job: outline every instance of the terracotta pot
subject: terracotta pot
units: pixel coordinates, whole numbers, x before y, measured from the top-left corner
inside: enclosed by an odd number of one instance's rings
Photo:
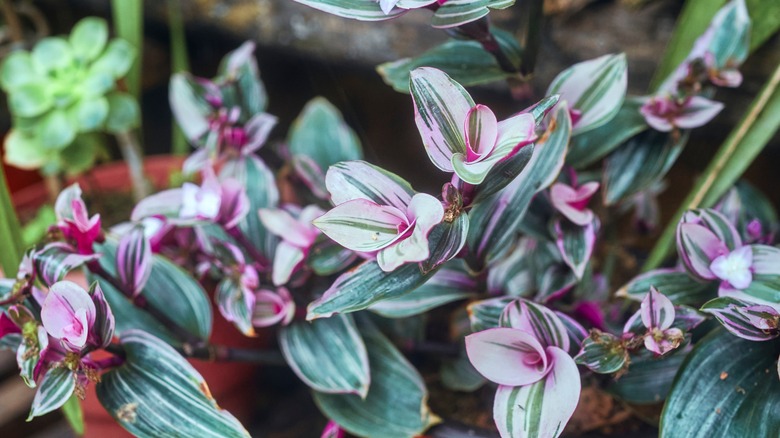
[[[202,375],[208,384],[212,394],[221,407],[229,411],[246,425],[252,410],[253,390],[253,377],[259,369],[257,365],[242,363],[215,363],[192,360],[192,364]],[[129,173],[124,162],[116,162],[97,167],[85,176],[75,179],[86,193],[109,192],[117,192],[130,193]],[[85,436],[89,438],[120,437],[131,437],[103,408],[96,397],[94,385],[89,385],[83,405],[85,418]],[[268,345],[268,339],[261,336],[257,338],[247,338],[220,316],[212,301],[214,320],[211,341],[217,344],[239,347],[251,347],[260,348]],[[149,157],[144,160],[144,169],[147,176],[156,188],[162,188],[167,185],[171,172],[181,169],[182,157],[162,155]],[[49,200],[49,194],[42,182],[13,193],[13,200],[17,211],[34,211]],[[73,280],[82,282],[86,287],[86,281],[83,277],[74,276]]]

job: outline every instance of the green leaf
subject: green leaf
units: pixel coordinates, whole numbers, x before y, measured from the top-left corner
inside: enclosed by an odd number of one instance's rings
[[[62,366],[49,369],[44,376],[38,386],[27,421],[31,421],[35,417],[41,416],[57,409],[65,404],[71,397],[76,387],[76,382],[74,374],[71,370],[66,367]]]
[[[310,251],[306,261],[307,265],[319,276],[329,276],[341,271],[349,266],[356,258],[355,253],[335,243],[329,239],[322,239],[315,243]]]
[[[82,99],[70,108],[71,118],[76,121],[79,131],[82,132],[97,130],[103,125],[109,113],[109,104],[107,99],[103,97],[99,97],[94,99]]]
[[[473,302],[467,307],[472,332],[478,332],[489,329],[499,327],[501,315],[506,307],[516,298],[506,296]]]
[[[385,82],[397,91],[404,93],[409,93],[409,84],[410,72],[416,68],[425,66],[436,68],[445,72],[456,81],[465,86],[470,86],[502,80],[514,75],[503,70],[494,57],[489,53],[476,41],[450,40],[413,58],[406,58],[378,65],[377,70]],[[520,65],[519,54],[521,50],[517,41],[512,34],[491,26],[491,33],[495,36],[503,52],[510,54],[510,59],[516,67]]]
[[[353,394],[331,394],[314,392],[314,400],[323,413],[349,432],[362,437],[383,438],[393,438],[412,437],[420,435],[429,427],[441,421],[429,409],[427,405],[428,394],[421,376],[417,371],[403,356],[377,329],[362,330],[371,366],[371,384],[364,400]]]
[[[487,381],[483,376],[476,371],[466,355],[462,355],[456,359],[452,359],[444,360],[440,369],[440,375],[442,384],[449,389],[457,391],[467,392],[471,392],[475,391],[484,385]]]
[[[435,226],[431,231],[428,238],[429,242],[429,251],[430,255],[428,259],[421,263],[421,267],[424,272],[430,272],[458,255],[465,244],[469,226],[469,219],[467,214],[461,214],[451,222],[445,221]]]
[[[61,408],[63,415],[71,428],[71,429],[76,436],[84,436],[84,414],[78,397],[74,393]]]
[[[362,149],[358,138],[354,131],[345,123],[341,114],[335,107],[323,97],[317,97],[308,102],[302,112],[294,122],[290,129],[288,140],[290,151],[293,155],[306,155],[315,161],[323,172],[327,170],[329,166],[341,161],[358,160],[362,158]]]
[[[478,20],[488,14],[490,10],[489,8],[502,9],[506,8],[514,4],[514,0],[450,0],[440,5],[436,11],[431,21],[432,27],[443,28],[450,28],[455,27]]]
[[[566,159],[566,163],[578,168],[583,168],[601,159],[632,137],[649,128],[639,109],[643,104],[637,99],[627,98],[613,119],[602,126],[573,137]]]
[[[607,390],[624,401],[634,404],[654,404],[665,400],[672,386],[673,381],[683,361],[687,355],[687,350],[677,350],[660,357],[656,357],[649,352],[633,356],[628,372],[616,380],[611,381],[607,386]]]
[[[49,154],[40,144],[35,136],[28,135],[17,129],[12,129],[8,134],[5,140],[5,163],[24,169],[33,170],[42,167],[45,163],[51,159]]]
[[[42,114],[53,106],[54,101],[46,82],[29,82],[17,86],[9,90],[8,104],[10,109],[15,116],[22,117],[35,117]]]
[[[670,135],[656,131],[650,130],[641,133],[613,152],[605,161],[603,184],[604,201],[606,205],[613,205],[637,193],[663,178],[679,156],[688,138],[687,132],[682,134],[679,139],[673,139]]]
[[[107,95],[109,108],[108,116],[106,120],[106,130],[112,133],[116,133],[125,132],[137,127],[140,125],[140,109],[136,100],[130,94],[119,92],[114,92]]]
[[[616,295],[626,297],[636,301],[642,301],[649,291],[652,285],[675,304],[699,305],[716,296],[718,287],[717,282],[699,282],[685,272],[672,269],[660,269],[645,273],[633,279],[618,291]]]
[[[484,181],[476,187],[474,198],[472,203],[477,204],[491,195],[499,191],[508,185],[524,170],[533,156],[534,145],[526,145],[519,150],[516,154],[509,158],[501,161],[492,168],[486,176]]]
[[[33,62],[29,52],[22,50],[18,50],[10,53],[5,59],[0,70],[0,84],[5,91],[10,91],[22,85],[40,80],[34,69]]]
[[[343,393],[356,394],[365,399],[370,384],[369,363],[365,345],[350,315],[337,315],[330,318],[316,320],[311,322],[297,321],[279,330],[279,345],[290,367],[308,386],[317,391],[328,393]]]
[[[106,49],[94,63],[91,68],[92,71],[103,71],[108,73],[115,79],[119,79],[127,75],[136,57],[136,51],[134,47],[126,41],[118,39],[114,39],[108,45]]]
[[[41,40],[36,44],[31,53],[33,64],[39,74],[42,76],[71,67],[73,60],[70,44],[64,38],[58,37],[48,37]]]
[[[234,417],[218,406],[201,375],[171,347],[162,341],[142,331],[133,330],[123,334],[120,339],[126,354],[126,362],[103,375],[96,389],[98,398],[103,406],[120,425],[137,437],[185,436],[198,437],[250,437],[248,433]]]
[[[93,167],[98,154],[102,146],[101,139],[95,134],[84,134],[76,137],[72,143],[58,154],[59,164],[62,170],[71,175],[81,173]]]
[[[583,365],[596,373],[605,374],[611,374],[620,371],[629,361],[629,356],[627,351],[618,338],[609,333],[604,333],[594,329],[588,337],[584,339],[581,345],[582,349],[574,359],[577,364]]]
[[[434,272],[423,274],[418,264],[406,264],[391,272],[383,272],[375,261],[366,261],[357,267],[341,275],[327,291],[321,297],[310,304],[307,309],[307,319],[327,318],[336,313],[347,313],[362,310],[377,302],[398,297],[410,292],[425,282]]]
[[[72,122],[65,111],[55,109],[43,117],[36,125],[36,133],[38,142],[48,150],[59,150],[63,149],[72,143],[75,138],[77,133]]]
[[[774,437],[780,428],[780,405],[777,398],[780,393],[780,382],[776,373],[776,363],[780,349],[780,342],[751,342],[736,337],[721,329],[716,329],[698,343],[683,363],[676,377],[662,414],[660,427],[662,436],[670,438],[725,437]]]
[[[515,239],[518,229],[534,195],[543,190],[554,181],[563,165],[571,133],[571,120],[566,104],[558,105],[554,120],[551,124],[552,130],[543,142],[536,143],[530,160],[516,179],[501,191],[477,205],[469,212],[470,220],[470,230],[467,240],[471,253],[469,260],[474,268],[480,268],[486,260],[501,252]]]
[[[74,27],[69,37],[70,46],[75,57],[90,61],[96,58],[104,50],[108,37],[108,28],[105,20],[95,17],[88,17],[79,21]]]
[[[114,63],[113,70],[116,79],[127,75],[127,83],[130,94],[137,100],[141,100],[141,80],[144,34],[144,16],[142,0],[112,0],[111,5],[113,26],[119,39],[114,40],[110,43],[104,55],[107,63]],[[136,49],[138,54],[136,58]]]

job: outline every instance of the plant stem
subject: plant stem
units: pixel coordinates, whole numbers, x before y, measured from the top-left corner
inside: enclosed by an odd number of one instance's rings
[[[144,296],[138,295],[134,296],[127,288],[112,275],[103,268],[98,261],[92,261],[87,264],[89,271],[103,279],[120,292],[133,303],[132,304],[148,313],[174,334],[177,338],[192,346],[201,346],[206,342],[185,329],[169,318],[166,314],[150,305]]]
[[[149,190],[147,182],[144,176],[142,159],[143,153],[139,145],[137,137],[132,131],[125,131],[116,134],[117,139],[120,150],[128,167],[131,181],[133,197],[136,202],[138,202],[149,194]]]
[[[23,256],[24,246],[21,237],[22,233],[20,224],[13,205],[7,183],[3,166],[0,164],[0,240],[3,244],[3,248],[0,252],[0,266],[6,278],[14,278],[17,273],[19,264]]]
[[[717,153],[671,220],[653,249],[643,268],[644,272],[660,266],[673,245],[678,219],[689,209],[712,206],[738,179],[780,127],[780,65],[778,65],[746,114],[719,149]]]
[[[497,61],[501,69],[508,73],[517,73],[518,69],[507,56],[494,36],[490,31],[490,25],[488,17],[486,16],[474,21],[457,27],[456,31],[481,44],[484,50],[491,54]]]
[[[0,0],[0,7],[2,11],[3,18],[7,26],[12,41],[16,44],[21,44],[24,39],[23,29],[20,21],[12,3],[11,5],[11,0]]]

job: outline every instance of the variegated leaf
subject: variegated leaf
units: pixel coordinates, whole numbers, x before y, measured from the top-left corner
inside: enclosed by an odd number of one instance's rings
[[[40,250],[33,253],[32,258],[36,273],[38,277],[45,286],[49,286],[63,279],[68,272],[85,264],[93,260],[100,258],[100,254],[85,255],[79,254],[76,249],[65,243],[59,242],[54,242],[48,244]]]
[[[703,283],[696,280],[686,273],[676,269],[657,269],[643,274],[633,279],[618,291],[616,295],[625,297],[633,300],[640,301],[644,298],[651,286],[655,287],[675,304],[685,304],[698,305],[714,297],[717,292],[717,285],[710,283]]]
[[[568,351],[570,347],[570,340],[566,327],[556,313],[544,306],[524,299],[518,299],[508,305],[503,311],[499,320],[499,325],[503,327],[509,327],[521,330],[533,335],[544,347],[553,346],[560,348],[565,351]]]
[[[255,331],[252,322],[252,316],[255,302],[253,292],[244,287],[237,281],[232,278],[224,278],[219,283],[216,289],[214,298],[222,316],[227,320],[233,323],[237,329],[247,336],[255,336]]]
[[[571,110],[579,112],[577,119],[573,124],[573,136],[577,135],[602,126],[614,118],[621,106],[625,97],[627,86],[627,64],[625,54],[619,54],[605,55],[598,58],[578,63],[565,70],[556,77],[550,85],[547,91],[547,95],[560,94],[561,100],[567,101]]]
[[[249,437],[250,435],[232,415],[218,406],[201,375],[171,347],[164,342],[142,331],[131,330],[122,334],[120,341],[125,351],[125,363],[103,375],[96,389],[98,398],[105,409],[123,427],[137,437],[149,438],[162,436],[235,437]]]
[[[500,385],[517,386],[530,385],[544,378],[552,364],[543,345],[536,338],[532,333],[518,329],[503,327],[499,327],[474,333],[465,337],[466,350],[470,361],[476,370],[487,379]]]
[[[317,97],[308,102],[297,119],[293,122],[288,135],[288,142],[290,153],[294,156],[304,155],[310,158],[324,171],[330,166],[342,161],[359,160],[362,156],[362,149],[358,138],[354,131],[346,124],[338,110],[323,97]]]
[[[514,301],[514,298],[506,296],[477,301],[470,303],[467,308],[472,331],[477,332],[493,328],[499,327],[501,316],[507,306]]]
[[[314,390],[327,393],[340,393],[357,394],[364,399],[369,389],[370,378],[368,358],[364,343],[350,315],[337,315],[330,318],[316,320],[311,322],[297,321],[279,330],[279,343],[283,354],[294,373]]]
[[[412,291],[397,298],[384,300],[371,306],[369,310],[388,318],[403,318],[424,313],[432,309],[449,303],[467,298],[474,295],[476,291],[476,282],[456,261],[446,265],[439,270],[426,282]]]
[[[422,269],[427,272],[433,270],[457,256],[465,245],[469,227],[469,220],[467,214],[462,214],[450,222],[445,221],[437,225],[432,229],[428,238],[430,255],[428,259],[421,264]]]
[[[125,287],[135,295],[139,294],[143,289],[151,273],[152,265],[152,256],[151,245],[148,237],[145,235],[144,226],[135,226],[126,234],[121,239],[117,251],[117,271],[119,279]]]
[[[729,297],[720,297],[709,301],[701,307],[701,311],[712,315],[732,334],[741,338],[753,341],[767,341],[780,336],[780,317],[777,311],[772,312],[767,309],[761,310],[763,306]],[[763,327],[760,321],[764,321]]]
[[[753,273],[752,281],[748,287],[742,290],[745,294],[763,303],[768,303],[776,308],[780,308],[780,251],[777,247],[766,245],[750,245],[752,252],[753,262],[752,269]]]
[[[417,371],[389,341],[374,327],[361,328],[371,366],[371,384],[365,398],[352,394],[333,394],[314,392],[314,400],[324,414],[349,432],[358,436],[368,436],[380,438],[410,438],[421,435],[426,429],[440,421],[429,409],[427,402],[428,394],[423,380]]]
[[[589,262],[594,249],[596,238],[596,230],[599,219],[595,219],[584,226],[580,226],[565,221],[559,220],[555,222],[554,227],[556,235],[556,244],[560,252],[564,262],[571,268],[578,280],[581,280],[585,272],[586,267]]]
[[[559,437],[578,404],[581,387],[579,372],[575,363],[564,351],[554,347],[549,347],[551,358],[553,362],[552,368],[545,378],[531,385],[517,387],[499,386],[494,402],[494,419],[502,437],[521,438],[554,438]]]
[[[393,18],[406,12],[404,9],[394,8],[389,14],[385,14],[382,10],[378,1],[374,0],[294,0],[297,2],[321,11],[345,18],[354,19],[362,21],[380,21]]]
[[[670,390],[675,377],[683,361],[690,351],[690,347],[678,349],[659,358],[647,350],[642,351],[632,357],[629,371],[618,379],[610,381],[607,387],[609,392],[626,402],[634,404],[656,404],[665,400]]]
[[[336,244],[328,239],[321,239],[312,246],[308,255],[306,262],[311,269],[318,275],[323,277],[331,275],[343,270],[353,263],[357,258],[355,253]]]
[[[616,336],[596,330],[592,330],[590,335],[582,341],[581,350],[574,359],[576,363],[585,366],[592,371],[601,374],[609,374],[618,372],[626,366],[629,362],[629,356],[627,351]]]
[[[412,291],[426,281],[434,272],[423,274],[417,264],[406,264],[391,272],[384,272],[375,261],[366,261],[357,267],[339,276],[333,284],[320,298],[309,304],[307,311],[307,319],[327,318],[336,313],[347,313],[362,310],[380,301],[399,297]]]
[[[477,20],[483,17],[489,13],[490,9],[503,9],[509,7],[516,2],[513,0],[449,0],[437,9],[431,21],[432,27],[443,28],[450,28],[460,26]]]
[[[62,366],[49,369],[44,376],[39,385],[34,397],[30,413],[27,419],[29,421],[36,417],[52,412],[66,403],[73,393],[76,387],[76,382],[74,373],[66,367]]]
[[[545,140],[536,142],[531,159],[516,179],[499,192],[474,207],[469,214],[471,222],[470,231],[467,242],[471,251],[470,264],[475,268],[482,266],[484,262],[502,251],[515,239],[517,230],[534,195],[552,183],[562,168],[571,133],[571,120],[566,105],[559,105],[549,132],[544,136]]]
[[[326,185],[331,195],[331,199],[334,205],[339,205],[345,202],[357,199],[363,199],[371,201],[379,205],[392,206],[405,213],[406,209],[415,193],[409,183],[399,176],[364,161],[349,161],[335,164],[328,169],[326,177]]]

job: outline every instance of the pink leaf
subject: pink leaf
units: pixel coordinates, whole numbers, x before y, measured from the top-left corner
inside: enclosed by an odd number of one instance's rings
[[[477,371],[489,380],[501,385],[516,386],[531,384],[538,381],[547,374],[550,365],[544,348],[533,335],[523,331],[511,328],[494,328],[472,334],[465,338],[467,353],[470,361]]]
[[[581,226],[585,226],[592,222],[593,216],[593,212],[587,208],[587,205],[598,190],[600,185],[598,182],[591,182],[584,184],[576,189],[563,183],[554,183],[550,190],[550,196],[553,206],[568,219],[575,224]]]
[[[500,326],[514,328],[532,334],[540,343],[543,347],[554,346],[562,349],[568,351],[570,347],[570,341],[566,327],[557,315],[552,311],[546,307],[523,299],[518,299],[509,304],[502,313],[500,320]]]
[[[713,280],[715,276],[710,269],[710,265],[714,259],[721,255],[728,253],[728,249],[724,243],[711,231],[702,225],[682,222],[678,227],[677,240],[678,252],[682,261],[690,273],[701,279],[708,280]]]
[[[356,199],[370,200],[377,204],[391,206],[400,210],[405,211],[410,202],[414,192],[408,183],[396,175],[363,161],[349,161],[337,163],[329,168],[326,175],[326,186],[331,195],[331,200],[335,206]]]
[[[85,346],[89,332],[95,322],[96,310],[95,305],[87,292],[75,283],[68,281],[62,281],[52,285],[41,309],[41,318],[43,326],[51,336],[62,341],[64,346],[72,351],[78,352]]]
[[[407,230],[411,233],[410,225],[405,214],[394,207],[378,205],[374,202],[363,199],[355,199],[338,205],[314,221],[314,225],[329,237],[344,247],[356,251],[366,252],[379,250],[389,246],[404,236],[403,232]]]
[[[675,318],[675,312],[673,303],[666,297],[658,291],[655,287],[651,286],[649,292],[643,300],[641,304],[640,312],[642,321],[646,328],[651,329],[667,330],[671,326]]]
[[[477,161],[481,158],[489,156],[495,147],[498,134],[498,122],[493,112],[486,106],[479,104],[470,109],[466,117],[465,124],[467,155],[467,162]]]

